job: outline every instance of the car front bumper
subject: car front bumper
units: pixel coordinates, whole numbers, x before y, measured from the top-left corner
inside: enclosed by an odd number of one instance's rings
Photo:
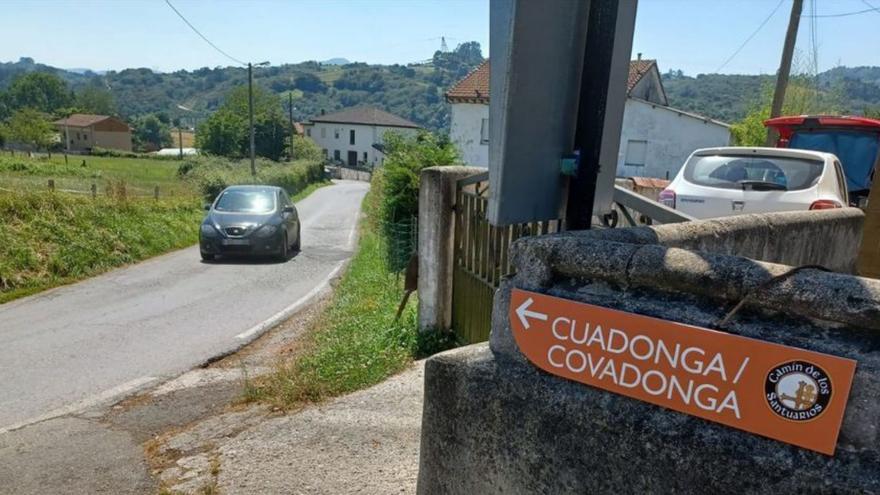
[[[280,253],[282,246],[282,237],[280,233],[275,234],[264,238],[253,236],[242,238],[208,237],[200,236],[200,249],[203,253],[219,255],[271,255]]]

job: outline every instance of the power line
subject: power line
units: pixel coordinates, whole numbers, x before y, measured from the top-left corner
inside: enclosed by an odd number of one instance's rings
[[[873,12],[880,13],[880,9],[872,7],[871,8],[858,11],[849,12],[832,14],[817,14],[804,16],[804,17],[819,18],[835,18],[852,16],[867,13]]]
[[[233,57],[221,49],[207,38],[186,19],[173,5],[170,0],[165,0],[168,6],[201,38],[218,52],[238,64],[243,65],[247,65],[247,63]]]
[[[862,0],[862,3],[871,8],[871,10],[872,10],[877,13],[880,14],[880,8],[877,7],[866,0]]]
[[[744,42],[738,47],[736,51],[715,70],[716,73],[722,69],[739,54],[739,53],[767,23],[774,15],[786,0],[780,0],[779,2],[766,18],[761,23],[754,32],[752,32]]]

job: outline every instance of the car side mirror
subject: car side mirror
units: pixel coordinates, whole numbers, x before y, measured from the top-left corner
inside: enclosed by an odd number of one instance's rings
[[[294,212],[294,208],[292,205],[288,205],[283,207],[282,212],[287,213],[292,213]]]
[[[203,208],[205,211],[209,211],[211,208],[211,204],[205,204],[203,207]]]

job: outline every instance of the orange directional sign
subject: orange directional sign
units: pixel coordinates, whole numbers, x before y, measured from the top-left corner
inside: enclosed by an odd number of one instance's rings
[[[852,360],[748,338],[708,329],[610,309],[526,291],[513,289],[509,317],[517,344],[532,363],[550,373],[599,388],[833,456],[856,365]]]

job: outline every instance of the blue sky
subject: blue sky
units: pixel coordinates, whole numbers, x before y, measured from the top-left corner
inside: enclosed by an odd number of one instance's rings
[[[484,54],[488,54],[489,0],[172,0],[176,7],[211,40],[236,58],[277,64],[340,57],[373,63],[405,63],[429,58],[445,35],[450,46],[473,39],[483,44]],[[148,67],[164,71],[232,64],[191,32],[162,0],[4,0],[0,29],[0,61],[12,61],[27,55],[42,63],[67,68],[120,69],[128,67]],[[779,0],[640,0],[633,53],[642,52],[646,58],[658,59],[661,70],[680,69],[689,74],[714,72],[775,8]],[[880,11],[846,17],[817,19],[816,35],[820,71],[835,65],[880,65],[879,43],[872,40],[880,21]],[[765,26],[721,72],[731,73],[773,73],[777,65],[792,0],[785,0]],[[805,15],[814,1],[819,15],[867,10],[866,1],[880,8],[880,0],[806,0]],[[799,30],[798,49],[804,61],[810,51],[811,22],[805,17]]]

